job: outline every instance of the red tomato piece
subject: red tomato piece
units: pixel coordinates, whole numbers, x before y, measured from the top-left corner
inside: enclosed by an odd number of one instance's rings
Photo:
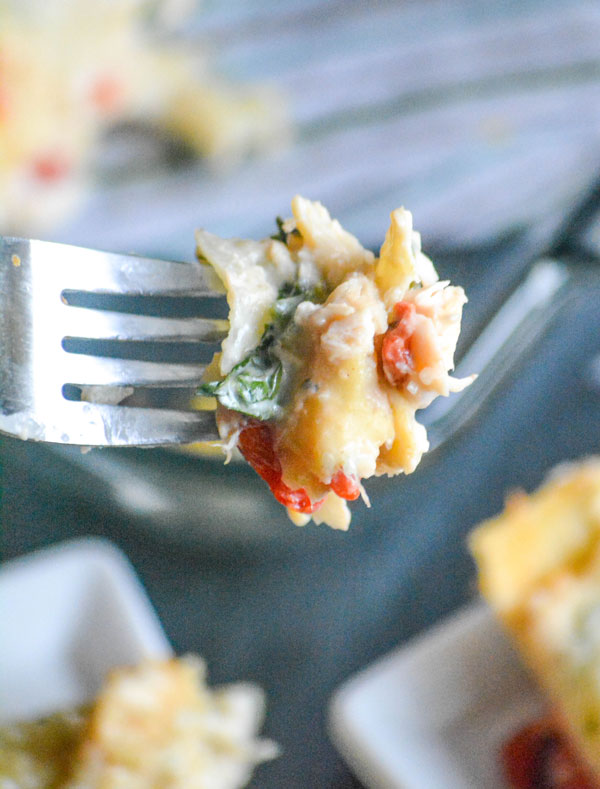
[[[294,490],[283,482],[281,465],[275,450],[273,430],[269,423],[254,421],[249,421],[247,425],[241,430],[238,442],[240,451],[253,468],[267,483],[277,501],[295,511],[305,514],[312,514],[321,506],[322,501],[312,503],[306,491],[302,488]]]
[[[330,486],[332,491],[341,498],[348,500],[354,500],[358,498],[360,494],[359,484],[357,479],[351,475],[346,475],[341,469],[333,475]]]
[[[414,362],[410,348],[410,339],[414,330],[414,321],[416,310],[414,305],[404,302],[398,302],[393,309],[396,320],[388,329],[383,337],[381,348],[381,356],[383,371],[388,382],[394,386],[402,385],[414,370]]]
[[[118,111],[123,101],[123,84],[115,75],[106,74],[99,77],[93,84],[90,91],[90,98],[95,107],[101,111],[108,114]]]
[[[501,753],[501,759],[508,785],[514,789],[593,789],[598,786],[590,777],[587,770],[573,751],[565,737],[551,720],[544,720],[528,725],[504,744]]]
[[[43,154],[33,161],[33,174],[40,180],[50,182],[59,180],[68,174],[71,168],[70,163],[66,156],[60,152]]]

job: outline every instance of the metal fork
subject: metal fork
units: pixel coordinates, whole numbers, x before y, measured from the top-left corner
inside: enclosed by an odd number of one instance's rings
[[[214,350],[226,334],[227,321],[210,318],[176,318],[143,314],[152,297],[182,297],[223,298],[211,269],[198,263],[177,263],[98,251],[50,242],[0,238],[0,431],[19,438],[63,444],[94,446],[154,446],[217,439],[214,411],[193,411],[188,405],[200,382],[206,365],[118,358],[119,353],[135,342],[138,356],[155,356],[157,343],[173,347],[182,342],[201,343]],[[468,350],[457,370],[458,374],[481,373],[475,384],[460,394],[439,400],[422,414],[421,419],[428,428],[431,448],[437,448],[469,420],[507,373],[541,335],[559,303],[557,293],[567,294],[565,266],[553,260],[539,263]],[[95,302],[103,296],[135,298],[136,314],[98,308]],[[102,355],[109,341],[117,357]],[[88,353],[90,340],[96,342],[95,354]],[[161,407],[147,407],[147,402],[159,402]],[[158,391],[166,395],[157,401]]]
[[[160,344],[199,343],[214,351],[226,333],[227,321],[207,317],[175,318],[142,314],[149,297],[180,297],[223,298],[223,292],[210,267],[197,263],[178,263],[102,252],[60,244],[0,237],[0,431],[17,437],[57,443],[96,446],[154,446],[217,439],[214,412],[184,408],[199,385],[206,365],[122,359],[82,352],[81,341],[114,341],[117,346],[137,341],[142,351]],[[542,258],[534,254],[526,276],[465,353],[456,370],[458,376],[478,372],[480,377],[462,393],[439,399],[419,416],[428,429],[431,450],[441,447],[480,411],[492,394],[520,364],[557,315],[586,284],[586,276],[573,261],[590,257],[576,245],[599,213],[600,184],[598,180],[567,219]],[[137,297],[134,315],[81,304],[81,296]],[[85,395],[80,401],[67,397],[72,389]],[[170,396],[158,400],[150,394],[170,390]],[[141,407],[136,403],[159,402],[161,407]],[[126,405],[113,404],[126,396]],[[174,389],[184,394],[173,398]],[[592,284],[597,282],[596,264]]]
[[[136,405],[136,391],[188,390],[191,395],[201,380],[205,364],[143,360],[151,343],[175,349],[183,343],[202,343],[208,351],[226,336],[227,321],[203,317],[171,317],[143,314],[145,305],[167,297],[223,298],[223,291],[216,288],[216,278],[207,266],[197,263],[179,263],[103,252],[62,244],[0,236],[0,431],[22,439],[90,446],[145,446],[188,443],[218,438],[213,411]],[[118,301],[117,309],[101,309],[111,298]],[[128,312],[121,302],[134,303],[135,313]],[[116,404],[126,397],[131,405]],[[141,358],[119,358],[133,353]],[[112,355],[104,355],[108,344]]]

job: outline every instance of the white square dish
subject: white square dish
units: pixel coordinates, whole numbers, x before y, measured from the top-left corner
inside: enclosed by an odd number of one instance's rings
[[[336,691],[330,705],[329,727],[332,740],[353,771],[369,789],[505,789],[498,765],[499,748],[509,735],[543,712],[543,699],[522,667],[515,652],[487,607],[478,601],[463,609],[444,622],[378,661],[349,680]]]
[[[172,655],[172,650],[142,586],[125,556],[110,542],[96,538],[83,538],[58,545],[8,562],[0,567],[0,721],[29,719],[86,702],[97,693],[108,670],[115,666],[133,664],[145,657],[164,657]]]

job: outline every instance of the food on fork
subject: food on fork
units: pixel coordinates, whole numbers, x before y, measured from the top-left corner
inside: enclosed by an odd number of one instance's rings
[[[264,706],[262,692],[255,686],[241,683],[211,690],[206,686],[204,664],[195,657],[176,660],[146,661],[134,668],[115,669],[109,676],[98,697],[89,708],[56,714],[41,721],[6,725],[0,728],[0,788],[5,789],[86,789],[94,787],[121,787],[128,789],[235,789],[248,783],[255,765],[277,756],[277,748],[273,742],[255,737],[262,721]]]
[[[425,428],[416,421],[415,413],[437,397],[463,389],[473,378],[457,379],[450,376],[465,297],[463,290],[439,279],[431,261],[422,253],[419,234],[413,231],[411,214],[403,209],[396,210],[378,258],[340,225],[321,204],[296,196],[292,202],[292,218],[278,221],[278,234],[262,241],[222,239],[202,230],[197,233],[198,259],[210,263],[226,286],[230,310],[230,332],[209,368],[201,394],[217,397],[217,421],[224,448],[230,454],[237,447],[298,525],[312,520],[346,530],[351,518],[346,502],[366,495],[361,481],[374,475],[411,473],[428,447]]]
[[[187,5],[176,0],[121,0],[107,3],[102,0],[76,0],[42,3],[31,0],[0,0],[0,234],[37,236],[67,217],[77,206],[89,186],[103,133],[123,122],[140,122],[175,136],[219,166],[233,164],[247,153],[267,150],[284,141],[290,133],[287,112],[280,93],[264,85],[236,85],[218,78],[204,53],[165,30],[164,18]]]
[[[512,786],[521,789],[564,787],[570,789],[589,789],[600,784],[600,457],[559,467],[539,490],[529,496],[519,493],[509,497],[504,513],[484,523],[471,535],[470,546],[478,566],[480,589],[512,637],[525,661],[548,698],[552,710],[550,718],[520,733],[505,746],[503,757]],[[556,783],[550,783],[550,775],[554,775]]]

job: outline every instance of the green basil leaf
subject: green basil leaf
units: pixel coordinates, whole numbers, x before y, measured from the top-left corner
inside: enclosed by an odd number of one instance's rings
[[[289,233],[285,231],[284,226],[285,222],[280,216],[276,217],[276,221],[278,232],[270,236],[271,239],[280,241],[285,244],[287,244],[290,235],[294,236],[301,237],[300,231],[296,228],[290,231]]]
[[[276,222],[278,229],[277,233],[270,236],[271,239],[280,241],[283,243],[287,243],[287,235],[283,228],[284,221],[280,216],[276,217]]]
[[[233,368],[222,381],[206,383],[199,389],[199,393],[216,396],[219,402],[227,408],[261,419],[271,419],[278,415],[280,407],[276,399],[280,388],[282,376],[282,364],[276,357],[256,351]]]
[[[214,396],[223,382],[224,381],[220,380],[215,381],[207,382],[201,385],[198,390],[198,394],[209,396]]]
[[[226,408],[263,420],[273,419],[281,416],[283,394],[281,390],[283,375],[283,365],[276,352],[276,342],[285,336],[298,306],[304,300],[321,301],[325,296],[319,291],[304,291],[295,283],[288,283],[280,291],[272,310],[272,321],[266,326],[258,346],[243,360],[236,365],[222,380],[204,383],[198,390],[199,394],[213,396]]]

